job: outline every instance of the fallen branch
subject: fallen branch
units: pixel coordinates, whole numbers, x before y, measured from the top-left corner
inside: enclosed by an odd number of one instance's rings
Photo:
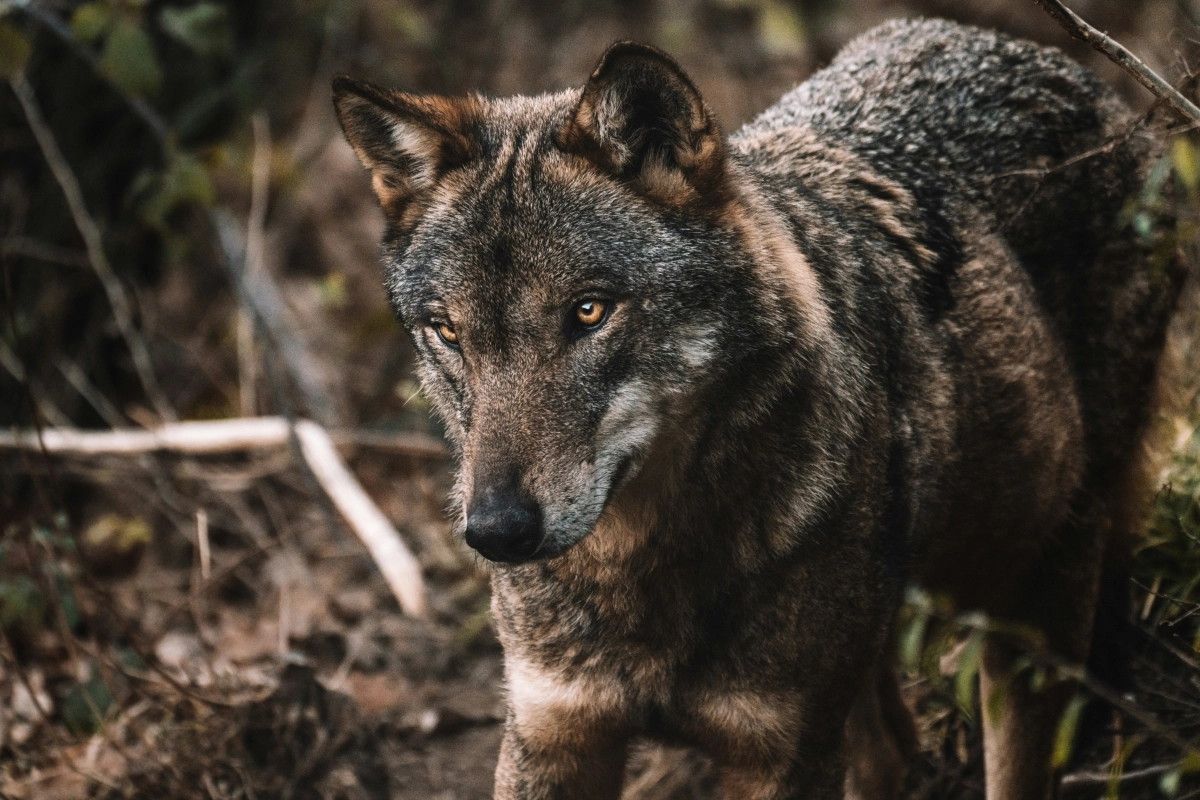
[[[282,417],[257,417],[212,421],[190,421],[165,424],[153,429],[128,429],[101,431],[88,431],[71,428],[49,428],[42,431],[46,452],[78,455],[137,454],[166,451],[200,455],[225,453],[283,446],[288,443],[288,421]],[[330,431],[331,439],[340,447],[362,446],[416,458],[439,459],[447,457],[445,447],[433,437],[415,433],[382,434],[371,431]],[[36,431],[30,430],[13,432],[0,430],[0,450],[40,450]]]
[[[294,426],[304,455],[318,481],[369,551],[406,614],[416,617],[425,617],[427,612],[425,587],[419,563],[403,543],[390,523],[341,461],[327,432],[315,423],[303,419]]]
[[[1200,109],[1119,42],[1092,26],[1070,9],[1060,0],[1034,0],[1074,38],[1088,43],[1124,70],[1152,93],[1170,104],[1179,112],[1196,123],[1200,123]]]
[[[9,81],[21,105],[27,121],[41,152],[65,197],[73,220],[84,242],[90,265],[99,279],[110,304],[118,329],[130,352],[140,381],[156,411],[163,420],[173,420],[177,417],[161,388],[154,370],[145,341],[133,323],[131,304],[105,253],[99,228],[86,206],[78,180],[63,154],[53,133],[45,119],[32,88],[22,74],[18,74]]]
[[[393,527],[345,465],[334,447],[336,437],[350,445],[371,445],[380,441],[375,435],[350,433],[334,437],[314,421],[297,420],[294,429],[304,460],[317,481],[371,555],[406,614],[420,618],[427,614],[426,590],[419,563]],[[43,430],[40,440],[37,431],[0,432],[0,449],[41,450],[51,453],[86,455],[126,455],[162,451],[196,454],[210,454],[288,445],[292,429],[285,418],[266,417],[205,422],[170,423],[150,430],[85,431],[55,428]],[[385,437],[388,449],[423,458],[444,458],[444,447],[430,438],[411,434]]]

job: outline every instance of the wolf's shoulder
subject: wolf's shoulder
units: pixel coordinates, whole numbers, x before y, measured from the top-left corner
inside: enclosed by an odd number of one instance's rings
[[[901,19],[883,24],[848,43],[831,64],[794,89],[733,136],[735,147],[784,129],[801,127],[829,137],[844,147],[893,163],[932,159],[927,167],[972,171],[980,157],[993,169],[1009,161],[1025,161],[1031,149],[1052,156],[1062,131],[1096,130],[1121,113],[1121,105],[1100,80],[1059,50],[990,31],[941,20]]]

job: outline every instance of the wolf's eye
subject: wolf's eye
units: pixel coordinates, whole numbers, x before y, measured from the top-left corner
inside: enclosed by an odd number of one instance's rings
[[[574,311],[577,321],[586,328],[595,328],[603,322],[608,314],[609,304],[605,301],[593,299],[586,299],[576,304]]]
[[[433,326],[438,337],[442,342],[451,347],[457,349],[458,347],[458,336],[452,324],[444,322],[436,322]]]

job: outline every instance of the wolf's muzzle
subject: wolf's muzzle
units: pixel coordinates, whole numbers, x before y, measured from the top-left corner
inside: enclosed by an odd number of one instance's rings
[[[538,505],[518,497],[500,497],[490,496],[483,503],[473,504],[468,514],[465,538],[467,544],[489,560],[498,562],[517,563],[529,560],[536,554],[542,542],[542,525],[541,512]]]

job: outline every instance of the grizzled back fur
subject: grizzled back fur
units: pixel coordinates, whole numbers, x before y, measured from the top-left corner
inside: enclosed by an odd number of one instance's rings
[[[892,22],[856,40],[830,65],[727,140],[691,79],[664,53],[624,42],[609,49],[584,87],[536,97],[424,97],[339,78],[333,85],[340,122],[372,178],[389,224],[382,248],[392,303],[415,343],[423,386],[441,416],[462,463],[453,510],[465,541],[489,559],[511,708],[497,774],[497,798],[616,798],[626,745],[637,735],[687,742],[712,754],[730,798],[892,797],[911,738],[883,650],[906,581],[949,593],[962,605],[1039,628],[1064,658],[1086,659],[1104,567],[1118,562],[1131,514],[1125,500],[1167,321],[1181,280],[1178,264],[1153,272],[1141,244],[1117,222],[1122,203],[1138,189],[1159,146],[1146,132],[1129,133],[1130,115],[1095,77],[1056,51],[947,22]],[[1054,783],[1047,756],[1067,687],[1033,694],[1015,685],[987,727],[988,789],[992,800],[1048,797]],[[989,641],[982,670],[985,689],[1018,661],[1008,642]]]

